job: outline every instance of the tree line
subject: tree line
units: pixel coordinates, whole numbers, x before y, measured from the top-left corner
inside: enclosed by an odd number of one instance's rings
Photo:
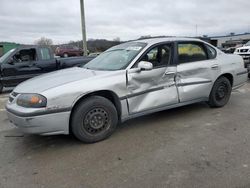
[[[111,41],[112,40],[100,39],[91,39],[87,41],[88,49],[90,53],[97,52],[101,52],[105,51],[110,48],[114,46],[118,45],[122,43],[119,38],[115,38],[115,39]],[[83,47],[83,43],[81,40],[77,41],[71,41],[67,43],[59,45],[55,45],[53,44],[53,40],[51,39],[45,38],[47,37],[42,37],[34,42],[35,45],[46,46],[50,47],[55,50],[58,46],[68,45],[77,47],[82,49]]]

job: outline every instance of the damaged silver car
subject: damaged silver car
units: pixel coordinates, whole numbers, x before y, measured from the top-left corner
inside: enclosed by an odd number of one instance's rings
[[[16,87],[10,95],[6,108],[8,113],[9,120],[26,133],[43,135],[72,134],[82,141],[88,143],[100,141],[110,136],[115,130],[118,123],[133,118],[168,109],[199,102],[205,101],[212,107],[222,107],[228,103],[232,90],[243,85],[247,80],[248,73],[244,66],[243,58],[236,55],[227,55],[209,44],[198,39],[180,38],[158,38],[129,42],[116,46],[106,51],[83,67],[77,67],[43,75],[27,81]]]

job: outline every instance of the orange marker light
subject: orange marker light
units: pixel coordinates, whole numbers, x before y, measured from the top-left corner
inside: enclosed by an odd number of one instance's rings
[[[40,101],[39,97],[35,96],[32,96],[30,100],[31,104],[38,104]]]

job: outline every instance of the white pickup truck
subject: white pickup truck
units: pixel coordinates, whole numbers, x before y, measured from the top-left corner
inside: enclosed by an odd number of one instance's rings
[[[249,69],[248,70],[250,73],[250,41],[248,42],[242,47],[236,49],[234,53],[235,54],[239,55],[243,57],[245,63],[245,67]],[[250,78],[250,74],[249,73],[249,78]]]

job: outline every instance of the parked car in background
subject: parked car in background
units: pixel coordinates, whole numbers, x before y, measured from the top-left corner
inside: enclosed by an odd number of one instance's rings
[[[242,47],[236,49],[234,53],[235,54],[242,56],[242,59],[243,57],[245,63],[245,67],[248,68],[249,72],[250,72],[250,41],[247,43]],[[250,73],[249,74],[249,79],[250,77]]]
[[[11,50],[4,55],[0,59],[0,94],[4,87],[13,87],[26,80],[39,75],[57,70],[71,67],[84,65],[88,62],[94,58],[92,57],[76,57],[60,59],[55,58],[53,53],[51,49],[47,47],[33,46],[22,46]]]
[[[66,46],[61,46],[56,48],[55,53],[56,56],[64,57],[64,58],[76,56],[83,56],[83,50],[79,48],[78,47],[65,45]]]
[[[25,82],[18,86],[10,95],[9,101],[6,106],[9,119],[12,122],[24,132],[33,134],[48,135],[66,134],[73,133],[79,140],[89,143],[100,141],[110,136],[115,130],[118,123],[133,118],[164,110],[204,101],[212,107],[222,107],[228,103],[232,90],[241,86],[247,81],[247,71],[244,67],[243,59],[236,55],[227,55],[209,44],[198,39],[174,38],[160,38],[154,39],[142,40],[126,43],[111,48],[82,67],[77,67],[41,76]]]

